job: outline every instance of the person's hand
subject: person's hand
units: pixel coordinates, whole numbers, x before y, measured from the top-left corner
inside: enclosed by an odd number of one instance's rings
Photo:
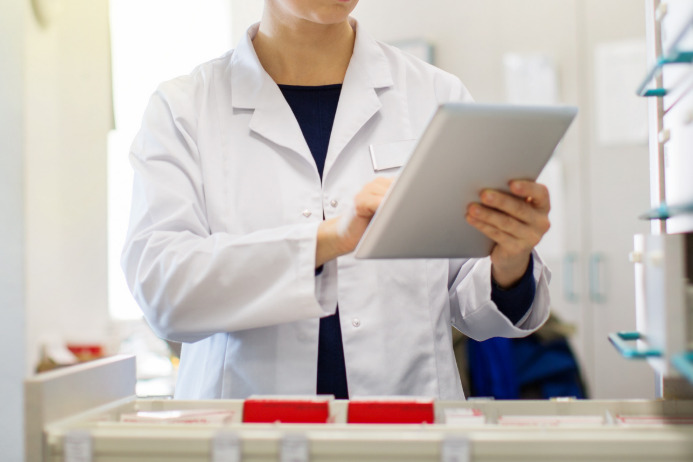
[[[354,204],[351,212],[346,215],[328,220],[322,222],[318,229],[318,235],[316,251],[316,268],[333,259],[351,252],[355,249],[365,230],[387,191],[392,183],[393,179],[380,177],[365,185],[354,199]]]
[[[471,203],[467,208],[466,221],[495,242],[491,253],[492,269],[492,276],[496,283],[502,287],[510,287],[523,276],[527,268],[532,251],[550,227],[548,215],[550,208],[550,199],[548,190],[544,185],[531,181],[518,180],[509,182],[512,195],[495,190],[483,190],[480,195],[481,203]]]

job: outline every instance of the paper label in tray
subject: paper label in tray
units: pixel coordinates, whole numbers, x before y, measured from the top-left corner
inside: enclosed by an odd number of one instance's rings
[[[693,425],[693,416],[666,416],[648,415],[626,416],[620,415],[616,417],[617,423],[625,425],[640,425],[644,426],[653,425],[657,426],[670,425]]]
[[[445,418],[445,423],[449,425],[483,425],[486,421],[484,414],[479,409],[467,408],[447,408],[443,411]]]
[[[603,416],[597,415],[505,415],[498,418],[498,425],[517,426],[571,426],[594,425],[601,425],[605,422]]]
[[[155,411],[140,411],[135,413],[121,414],[120,422],[135,423],[151,423],[168,424],[172,423],[179,424],[226,424],[238,421],[237,414],[234,410],[227,410],[204,409],[200,410],[177,410]]]

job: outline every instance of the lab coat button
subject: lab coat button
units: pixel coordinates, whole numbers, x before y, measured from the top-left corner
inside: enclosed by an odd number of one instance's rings
[[[354,318],[353,317],[352,322],[353,327],[357,328],[360,327],[361,323],[361,322],[358,318]]]
[[[331,207],[336,208],[338,205],[338,201],[336,200],[332,200],[330,203],[330,205]]]
[[[312,213],[309,209],[305,209],[302,213],[303,216],[307,218],[309,218],[312,214]]]

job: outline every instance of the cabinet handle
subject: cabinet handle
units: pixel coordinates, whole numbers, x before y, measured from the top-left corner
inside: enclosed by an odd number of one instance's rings
[[[626,342],[630,342],[640,340],[644,340],[644,336],[638,332],[617,332],[608,335],[609,340],[624,358],[633,359],[644,359],[650,357],[662,357],[662,351],[653,348],[641,349],[629,346]]]
[[[567,302],[578,302],[578,296],[575,287],[575,265],[577,261],[577,255],[574,253],[569,253],[565,255],[563,263],[564,269],[563,281],[564,289],[564,297]]]
[[[597,303],[604,303],[606,300],[606,294],[602,282],[603,277],[602,268],[605,259],[602,253],[593,253],[590,258],[589,265],[589,283],[590,301]]]

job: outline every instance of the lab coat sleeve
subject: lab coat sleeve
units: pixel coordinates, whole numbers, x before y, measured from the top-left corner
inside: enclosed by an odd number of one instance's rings
[[[451,260],[450,267],[452,277],[450,283],[451,317],[453,326],[472,339],[481,341],[494,337],[504,337],[513,338],[526,336],[537,330],[548,319],[550,302],[549,290],[548,286],[551,276],[550,270],[545,265],[536,251],[533,251],[534,265],[533,275],[536,282],[536,291],[534,300],[526,315],[515,325],[502,313],[491,299],[491,264],[490,257],[479,259]]]
[[[450,102],[458,102],[473,103],[474,100],[471,94],[458,77],[438,69],[435,78],[435,87],[436,97],[439,104],[442,104]]]
[[[451,304],[451,318],[453,326],[469,337],[479,341],[494,337],[521,337],[526,336],[537,330],[548,319],[550,302],[548,284],[550,280],[550,270],[546,267],[536,251],[533,251],[534,269],[533,273],[536,284],[535,298],[526,315],[515,325],[502,313],[491,299],[491,264],[490,257],[479,259],[450,260],[450,269],[449,293]],[[474,101],[470,93],[457,77],[441,71],[436,76],[436,93],[439,103],[454,101],[473,103]]]
[[[315,276],[315,254],[318,222],[286,226],[240,235],[210,231],[206,216],[205,193],[195,135],[195,121],[188,117],[178,117],[170,107],[172,103],[161,90],[154,94],[146,111],[141,130],[134,141],[130,158],[135,173],[130,223],[121,262],[129,287],[153,330],[162,338],[184,342],[195,342],[216,333],[254,328],[332,314],[336,303],[336,268],[328,263],[319,276]]]

